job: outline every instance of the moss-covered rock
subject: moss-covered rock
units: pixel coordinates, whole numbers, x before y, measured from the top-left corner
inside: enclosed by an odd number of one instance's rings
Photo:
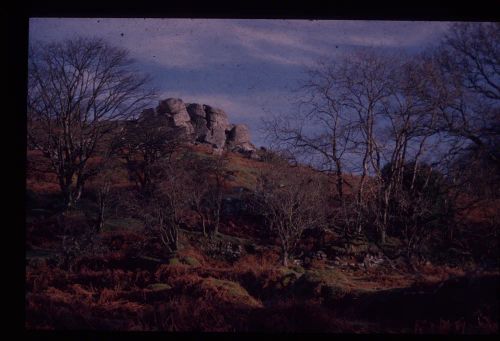
[[[299,265],[295,265],[291,267],[290,266],[290,270],[291,270],[297,273],[301,274],[305,273],[306,270],[301,266]]]
[[[297,273],[291,272],[284,275],[284,276],[280,278],[279,282],[277,284],[277,289],[285,289],[290,287],[297,281],[298,277]]]
[[[239,283],[226,280],[217,279],[212,277],[209,277],[203,280],[202,285],[206,287],[214,290],[218,292],[222,300],[230,303],[248,305],[254,307],[262,307],[262,303],[257,300],[249,294],[247,290],[240,285]]]
[[[180,261],[184,264],[191,266],[196,267],[200,266],[201,264],[198,259],[194,258],[195,257],[191,257],[187,256],[189,257],[182,257]]]
[[[175,257],[176,258],[171,258],[168,260],[168,264],[171,265],[177,266],[178,265],[183,265],[183,264],[179,258]]]
[[[173,288],[169,285],[165,283],[155,283],[147,286],[147,289],[154,291],[163,291],[172,289]]]
[[[294,284],[293,289],[293,293],[298,296],[311,298],[314,297],[321,297],[328,300],[339,298],[350,292],[350,287],[348,283],[348,279],[340,272],[332,269],[326,270],[320,270],[316,269],[314,270],[306,271]]]

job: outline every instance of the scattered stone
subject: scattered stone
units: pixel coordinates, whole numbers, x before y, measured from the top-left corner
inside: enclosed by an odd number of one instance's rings
[[[294,259],[292,262],[293,265],[297,266],[301,266],[305,263],[302,260],[298,259]]]
[[[235,243],[227,242],[220,240],[218,241],[209,241],[208,246],[207,253],[216,258],[221,258],[226,260],[233,261],[239,259],[244,251],[242,245]]]
[[[315,255],[315,258],[319,260],[326,260],[327,258],[327,256],[325,252],[320,250],[321,251],[317,251]]]
[[[374,256],[370,254],[367,254],[364,258],[363,263],[360,263],[366,268],[371,268],[376,267],[383,263],[384,262],[384,258],[379,255],[378,256]]]

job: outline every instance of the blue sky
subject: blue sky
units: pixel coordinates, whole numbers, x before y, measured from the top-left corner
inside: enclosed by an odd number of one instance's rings
[[[250,127],[254,143],[259,146],[265,144],[262,134],[259,130],[261,118],[269,113],[278,114],[294,110],[294,91],[304,76],[304,70],[321,59],[332,59],[357,47],[373,47],[383,49],[403,49],[413,53],[439,41],[451,23],[445,22],[350,21],[285,20],[187,19],[111,19],[31,18],[30,23],[30,40],[54,41],[79,36],[101,37],[113,44],[128,49],[140,69],[151,74],[155,87],[160,91],[159,99],[178,97],[185,101],[207,104],[225,110],[231,123],[245,123]]]

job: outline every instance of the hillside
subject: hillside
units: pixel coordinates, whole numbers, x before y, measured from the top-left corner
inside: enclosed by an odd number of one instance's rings
[[[500,237],[500,67],[500,24],[492,22],[349,22],[321,20],[136,19],[30,18],[29,46],[22,112],[26,110],[25,273],[25,330],[208,332],[296,332],[437,334],[499,334]]]
[[[204,237],[192,216],[192,224],[181,229],[178,254],[172,259],[162,259],[158,241],[148,237],[140,220],[117,207],[109,216],[101,233],[94,237],[89,250],[79,249],[77,245],[62,247],[71,243],[70,236],[85,230],[90,218],[85,212],[96,203],[91,196],[84,197],[78,207],[68,214],[63,228],[55,213],[53,204],[57,197],[57,183],[48,175],[34,171],[28,173],[26,276],[26,328],[33,329],[164,330],[173,331],[309,331],[361,333],[368,332],[464,333],[497,333],[498,300],[495,286],[498,282],[498,272],[490,270],[472,275],[462,266],[422,264],[416,274],[395,260],[382,257],[378,246],[360,238],[347,243],[338,231],[330,230],[319,244],[314,234],[306,234],[299,247],[303,256],[290,267],[279,266],[279,248],[260,220],[237,205],[225,211],[218,236]],[[269,164],[230,151],[227,156],[229,177],[225,189],[225,198],[234,203],[255,187],[257,176]],[[115,173],[113,185],[116,189],[134,187],[125,173]],[[203,157],[214,157],[213,148],[203,145],[191,146],[191,152]],[[28,152],[28,160],[42,166],[43,162],[35,152]],[[91,181],[86,189],[91,192],[100,185]]]

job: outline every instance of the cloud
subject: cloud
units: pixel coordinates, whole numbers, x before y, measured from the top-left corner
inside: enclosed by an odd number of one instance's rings
[[[136,59],[169,67],[199,69],[217,63],[243,63],[253,60],[277,64],[300,66],[313,63],[319,56],[334,55],[338,45],[401,47],[419,45],[433,39],[447,28],[448,23],[358,21],[261,20],[205,19],[98,19],[32,18],[30,22],[30,38],[59,39],[81,34],[99,36],[128,49]]]
[[[174,19],[64,18],[31,18],[30,23],[30,40],[58,40],[83,35],[101,37],[118,46],[128,49],[142,70],[151,74],[158,88],[165,91],[160,98],[179,97],[186,102],[197,102],[219,107],[227,112],[232,123],[245,123],[249,125],[256,143],[261,143],[263,139],[259,131],[260,119],[269,113],[285,113],[293,109],[294,100],[288,89],[294,88],[303,75],[304,67],[310,66],[320,59],[329,60],[348,51],[353,47],[370,46],[386,49],[405,48],[416,50],[438,40],[450,25],[446,22],[347,21],[311,20],[187,19]]]

